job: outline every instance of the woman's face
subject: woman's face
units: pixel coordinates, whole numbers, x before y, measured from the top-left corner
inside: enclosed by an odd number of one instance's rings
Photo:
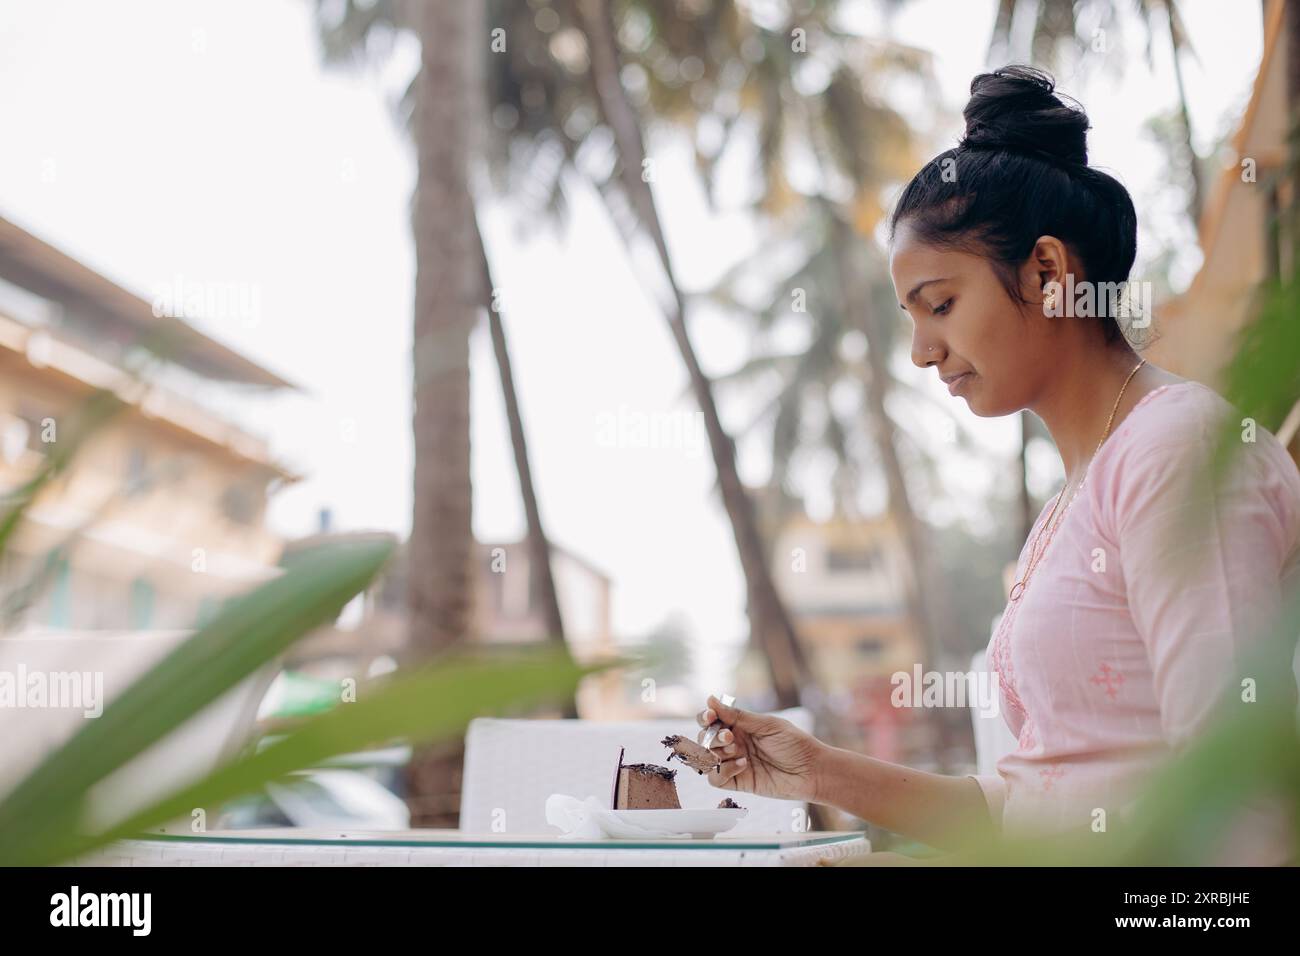
[[[1026,288],[1027,305],[1013,300],[997,277],[989,261],[977,255],[920,243],[904,220],[896,230],[890,260],[890,269],[897,299],[914,323],[911,359],[921,368],[933,365],[942,379],[964,376],[948,385],[951,393],[965,399],[972,412],[982,417],[1006,416],[1029,406],[1052,370],[1051,322],[1043,315],[1036,290]],[[1034,273],[1026,267],[1024,279],[1031,279]]]

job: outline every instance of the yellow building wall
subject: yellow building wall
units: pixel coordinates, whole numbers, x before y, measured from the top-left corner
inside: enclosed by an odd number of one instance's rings
[[[224,450],[128,407],[106,425],[80,449],[68,471],[44,489],[31,506],[0,575],[0,591],[8,592],[25,582],[51,550],[69,541],[66,581],[48,590],[23,620],[26,625],[98,629],[190,628],[222,598],[237,593],[274,574],[282,542],[263,527],[269,470],[237,459]],[[89,393],[53,370],[33,367],[24,356],[0,349],[0,429],[11,430],[0,463],[0,489],[15,490],[37,473],[46,458],[45,436],[67,441],[69,417]],[[131,495],[132,474],[152,476],[153,484]],[[29,421],[28,448],[18,448],[19,418]],[[53,419],[53,433],[44,422]]]

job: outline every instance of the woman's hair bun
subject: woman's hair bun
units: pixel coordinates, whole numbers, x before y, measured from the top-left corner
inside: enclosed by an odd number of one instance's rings
[[[1086,113],[1078,103],[1055,93],[1055,85],[1051,75],[1029,66],[1008,66],[989,73],[977,75],[971,83],[971,97],[964,110],[966,129],[959,148],[977,150],[1003,150],[1033,154],[1045,160],[1087,166],[1086,132],[1090,126]]]
[[[966,133],[960,145],[942,152],[922,167],[903,190],[890,219],[891,238],[904,221],[914,241],[939,248],[956,249],[987,258],[1011,300],[1027,305],[1021,269],[1042,236],[1055,236],[1078,256],[1083,278],[1096,284],[1126,282],[1135,260],[1137,218],[1130,194],[1114,176],[1087,164],[1088,117],[1079,103],[1057,94],[1051,75],[1025,66],[1011,66],[975,77],[965,111]],[[1114,309],[1106,307],[1098,317],[1107,343],[1122,342],[1126,331]]]

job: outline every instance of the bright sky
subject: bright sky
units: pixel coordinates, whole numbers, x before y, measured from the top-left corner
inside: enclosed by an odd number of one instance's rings
[[[82,0],[0,5],[0,213],[150,299],[163,287],[232,283],[243,309],[193,319],[196,325],[306,389],[299,395],[235,411],[308,478],[276,499],[270,520],[286,536],[314,531],[317,509],[329,506],[339,528],[409,529],[411,465],[409,363],[413,262],[407,210],[413,179],[413,158],[387,106],[408,56],[383,75],[322,67],[307,0],[140,0],[127,6]],[[701,643],[700,688],[717,687],[743,628],[743,584],[706,447],[695,432],[681,364],[661,316],[637,284],[599,205],[579,193],[573,229],[565,236],[516,237],[507,209],[497,206],[488,217],[488,243],[506,306],[506,319],[544,517],[554,539],[606,570],[615,579],[614,627],[620,635],[639,635],[679,611]],[[1084,81],[1060,76],[1060,87],[1081,100],[1093,118],[1092,160],[1119,174],[1149,221],[1171,221],[1161,156],[1139,133],[1144,119],[1171,106],[1175,90],[1166,52],[1158,42],[1154,76],[1144,67],[1142,30],[1128,21],[1106,61]],[[1180,2],[1198,58],[1184,67],[1200,147],[1228,130],[1246,100],[1261,49],[1259,3]],[[897,39],[930,52],[951,118],[934,150],[953,144],[971,76],[982,70],[994,3],[917,0],[904,6],[892,25]],[[472,352],[474,523],[479,538],[518,537],[524,524],[494,366],[485,333],[477,334]],[[658,195],[684,285],[702,288],[754,242],[739,219],[704,214],[683,151],[655,144]],[[740,363],[747,337],[732,322],[705,314],[692,327],[706,370],[719,373]],[[636,415],[661,416],[684,429],[659,447],[633,447],[608,435]],[[958,415],[989,448],[1011,454],[1014,426],[1009,420],[979,421],[962,407]],[[761,438],[741,445],[743,477],[758,483],[766,472]],[[986,467],[951,485],[977,495],[994,477]],[[748,419],[744,398],[723,407],[729,426]],[[1047,454],[1039,478],[1046,487],[1060,467]],[[1197,259],[1190,247],[1181,256],[1183,280]],[[959,402],[932,381],[938,400]]]

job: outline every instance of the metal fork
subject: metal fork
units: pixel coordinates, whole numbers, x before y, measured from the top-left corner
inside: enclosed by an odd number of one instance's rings
[[[708,748],[712,745],[713,741],[720,730],[724,729],[724,726],[720,719],[715,719],[706,729],[704,737],[701,743],[703,747]],[[725,694],[718,697],[721,703],[726,706],[732,706],[735,702],[735,697],[731,695]]]

